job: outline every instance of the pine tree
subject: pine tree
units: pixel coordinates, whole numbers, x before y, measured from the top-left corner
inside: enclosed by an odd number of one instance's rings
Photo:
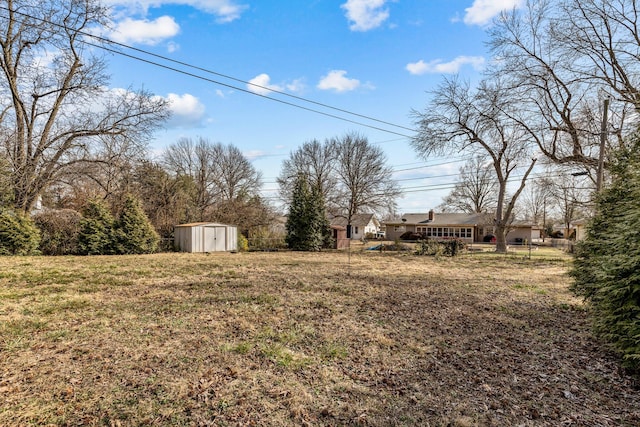
[[[82,212],[83,216],[80,222],[80,232],[78,236],[78,241],[79,253],[86,255],[102,255],[115,253],[114,230],[114,219],[107,207],[100,200],[90,200]]]
[[[597,197],[597,213],[590,223],[585,240],[578,245],[572,275],[575,279],[572,290],[583,297],[592,305],[596,332],[609,341],[621,352],[625,366],[635,369],[640,369],[640,160],[640,138],[636,137],[633,148],[620,152],[612,169],[614,179],[610,186]]]
[[[116,253],[123,254],[139,254],[152,253],[157,250],[159,241],[159,236],[151,224],[138,199],[129,194],[125,200],[123,208],[115,227],[115,233]]]
[[[292,196],[292,200],[286,225],[287,234],[286,241],[290,249],[302,251],[317,251],[321,249],[323,245],[326,222],[326,218],[324,210],[324,201],[319,190],[311,188],[306,177],[302,174],[297,176]]]

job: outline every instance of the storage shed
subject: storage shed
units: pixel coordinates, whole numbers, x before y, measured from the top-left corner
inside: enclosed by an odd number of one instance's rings
[[[174,226],[174,244],[177,250],[184,252],[206,252],[233,251],[237,250],[237,227],[225,224],[201,222],[199,223],[182,224]]]

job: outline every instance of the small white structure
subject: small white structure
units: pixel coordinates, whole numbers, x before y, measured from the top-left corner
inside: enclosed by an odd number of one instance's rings
[[[200,253],[224,251],[233,251],[237,250],[237,227],[225,224],[201,222],[199,223],[182,224],[174,226],[174,244],[177,249],[182,252],[200,252]]]

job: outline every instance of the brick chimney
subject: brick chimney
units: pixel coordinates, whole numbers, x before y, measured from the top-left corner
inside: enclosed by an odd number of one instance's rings
[[[431,209],[428,214],[428,220],[431,222],[433,222],[435,217],[435,213],[433,209]]]

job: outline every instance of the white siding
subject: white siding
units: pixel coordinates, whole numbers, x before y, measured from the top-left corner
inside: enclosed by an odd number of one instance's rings
[[[177,250],[185,252],[206,252],[233,251],[237,250],[237,227],[228,225],[212,223],[201,223],[197,224],[187,224],[174,227],[174,242]]]

